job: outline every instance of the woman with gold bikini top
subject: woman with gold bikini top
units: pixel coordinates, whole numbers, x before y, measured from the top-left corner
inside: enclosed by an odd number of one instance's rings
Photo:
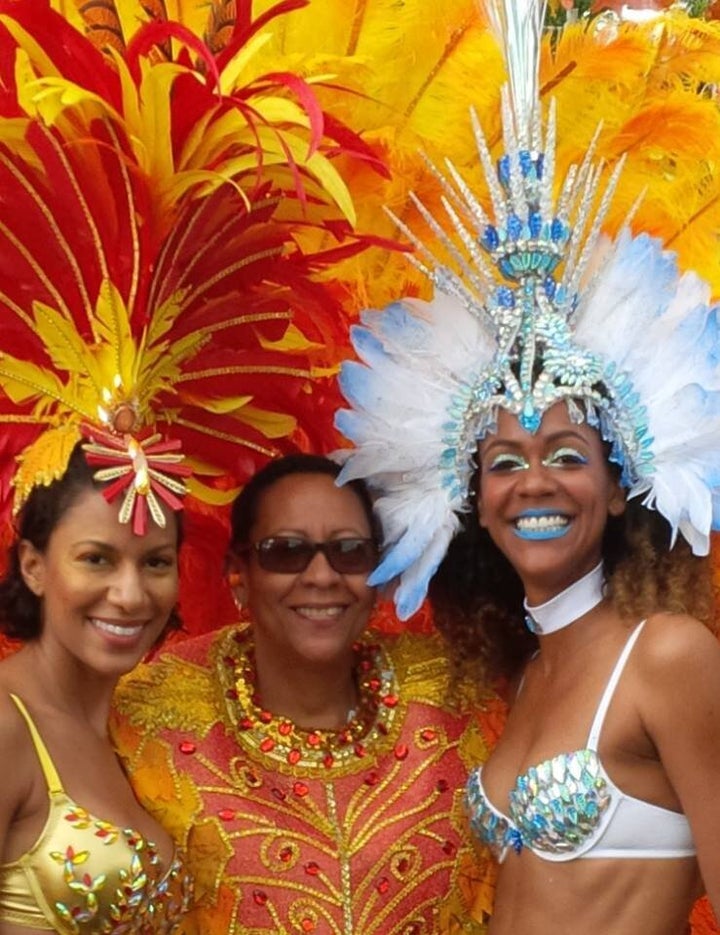
[[[62,479],[33,491],[20,516],[19,537],[11,552],[9,572],[0,584],[0,625],[7,634],[23,639],[24,646],[0,664],[0,748],[5,754],[3,793],[0,797],[0,935],[58,932],[64,935],[155,935],[173,932],[191,903],[191,882],[169,837],[137,803],[105,731],[111,698],[118,677],[132,668],[159,639],[171,620],[177,595],[178,525],[170,512],[163,527],[153,524],[143,537],[118,520],[117,507],[107,502],[78,446]]]

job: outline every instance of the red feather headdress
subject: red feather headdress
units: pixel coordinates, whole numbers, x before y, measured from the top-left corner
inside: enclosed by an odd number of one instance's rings
[[[105,4],[102,28],[88,31],[105,47],[101,50],[42,0],[5,0],[0,3],[0,291],[0,512],[19,508],[33,488],[63,475],[72,448],[84,437],[88,461],[97,467],[108,498],[121,497],[121,518],[142,533],[149,513],[162,523],[161,502],[178,509],[186,489],[207,503],[220,503],[262,460],[277,453],[301,417],[309,431],[313,378],[327,374],[344,341],[344,327],[331,284],[318,284],[317,271],[363,245],[352,235],[353,203],[332,159],[343,148],[326,131],[322,112],[309,85],[292,74],[271,74],[243,83],[259,45],[256,30],[268,17],[304,4],[288,0],[253,24],[243,5],[226,35],[211,29],[213,51],[183,25],[165,21],[162,9],[126,43],[112,3]],[[331,231],[339,246],[314,256],[301,248],[311,230]],[[369,157],[367,147],[351,133],[354,153]],[[330,126],[348,140],[348,130],[333,122]]]

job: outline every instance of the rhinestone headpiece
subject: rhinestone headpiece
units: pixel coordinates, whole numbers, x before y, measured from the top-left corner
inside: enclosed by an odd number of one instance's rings
[[[699,555],[708,552],[710,527],[720,525],[719,454],[710,432],[720,433],[720,364],[717,309],[708,308],[709,288],[693,274],[679,275],[675,258],[647,235],[632,236],[627,226],[612,243],[601,230],[623,166],[620,159],[605,182],[605,166],[594,161],[594,144],[558,187],[555,179],[556,122],[553,104],[543,124],[538,86],[539,50],[546,3],[535,0],[486,0],[487,12],[503,42],[509,79],[502,96],[503,153],[495,163],[480,123],[472,114],[473,130],[487,191],[487,209],[449,160],[442,172],[432,167],[442,188],[443,219],[434,216],[415,196],[413,201],[433,234],[435,247],[426,246],[398,217],[395,221],[416,247],[415,264],[432,280],[436,293],[430,304],[411,299],[363,316],[363,327],[354,328],[353,343],[362,363],[347,362],[342,369],[341,388],[352,409],[339,412],[337,426],[356,446],[346,457],[342,478],[363,477],[382,494],[376,502],[388,543],[384,558],[369,580],[376,585],[402,577],[394,600],[403,618],[417,609],[467,506],[478,440],[494,429],[500,408],[516,415],[526,431],[536,432],[547,409],[564,400],[573,420],[593,425],[608,444],[629,496],[644,495],[644,505],[658,509]]]

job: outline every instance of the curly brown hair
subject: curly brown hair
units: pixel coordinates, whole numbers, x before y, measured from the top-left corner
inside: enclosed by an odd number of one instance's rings
[[[437,626],[449,645],[456,666],[464,675],[492,681],[514,678],[538,645],[536,637],[526,629],[523,605],[524,589],[518,575],[478,522],[473,509],[462,517],[462,525],[430,585],[429,594]],[[671,547],[670,527],[661,515],[644,507],[636,500],[630,500],[623,516],[609,518],[605,531],[602,550],[607,580],[607,593],[623,619],[637,620],[659,611],[690,614],[716,630],[710,560],[693,555],[685,539],[680,539]]]

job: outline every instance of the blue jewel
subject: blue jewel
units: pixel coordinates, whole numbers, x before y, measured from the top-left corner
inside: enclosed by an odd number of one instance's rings
[[[514,828],[508,828],[507,835],[507,842],[512,847],[516,854],[520,854],[523,847],[523,843],[522,836],[518,829]]]
[[[482,246],[487,250],[491,252],[499,247],[499,236],[496,228],[492,225],[487,225],[484,231],[481,242]]]
[[[516,241],[521,237],[523,230],[523,224],[520,218],[516,214],[512,214],[508,217],[507,226],[507,232],[511,240]]]
[[[521,150],[518,154],[518,158],[523,177],[527,178],[532,175],[534,175],[534,162],[530,152],[526,150]]]
[[[568,227],[558,218],[553,218],[550,228],[551,236],[552,241],[556,243],[563,241],[568,236]]]
[[[515,308],[515,294],[513,290],[505,286],[501,286],[496,291],[495,295],[498,306],[502,308]]]
[[[497,163],[497,171],[499,180],[504,187],[509,186],[510,170],[510,158],[507,154],[500,157]]]
[[[531,236],[534,238],[538,238],[542,230],[542,216],[540,212],[536,210],[529,211],[528,224]]]

